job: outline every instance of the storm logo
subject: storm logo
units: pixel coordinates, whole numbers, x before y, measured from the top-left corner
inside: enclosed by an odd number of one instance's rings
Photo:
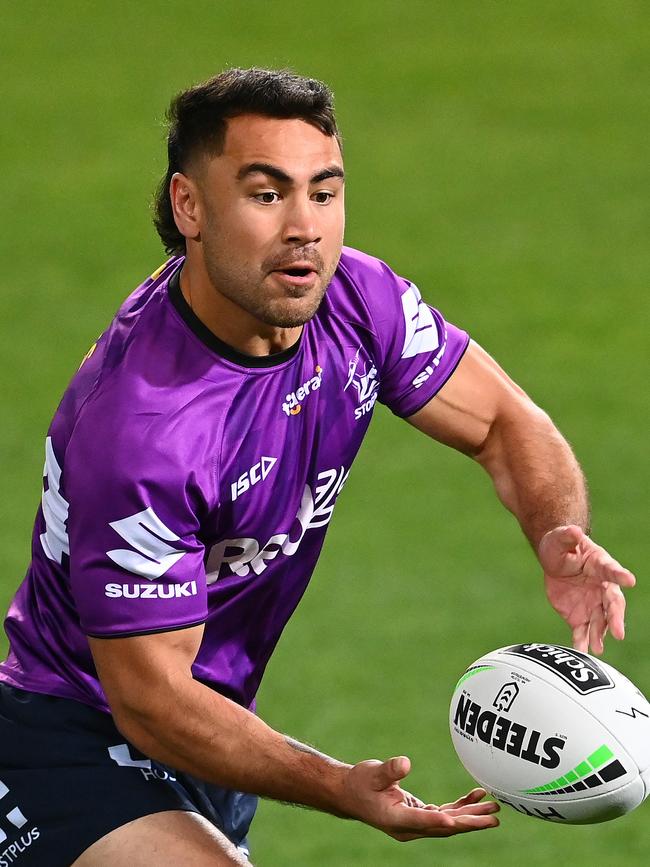
[[[371,360],[364,362],[360,370],[360,358],[361,346],[359,346],[353,359],[349,360],[348,371],[348,378],[344,390],[345,392],[352,385],[356,391],[359,405],[355,410],[355,419],[358,420],[373,408],[378,397],[379,381],[377,377],[377,368]]]

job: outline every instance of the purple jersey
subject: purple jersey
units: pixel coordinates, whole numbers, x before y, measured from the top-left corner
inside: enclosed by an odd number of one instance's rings
[[[85,637],[133,636],[205,624],[204,637],[192,670],[195,677],[242,705],[251,706],[266,665],[284,627],[302,597],[316,563],[337,500],[366,431],[377,399],[399,416],[409,416],[426,404],[452,374],[468,344],[468,337],[423,302],[417,288],[368,255],[346,248],[319,310],[293,347],[271,356],[249,357],[224,344],[201,323],[185,302],[178,282],[183,259],[171,259],[127,298],[112,323],[88,354],[64,395],[47,435],[42,502],[36,518],[30,568],[12,603],[5,623],[11,652],[0,668],[0,679],[24,689],[75,699],[108,710]]]

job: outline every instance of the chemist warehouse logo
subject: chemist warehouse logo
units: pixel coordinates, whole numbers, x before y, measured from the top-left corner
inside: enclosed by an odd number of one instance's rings
[[[14,806],[5,813],[3,808],[1,815],[4,817],[0,821],[0,859],[0,867],[8,867],[16,862],[40,837],[40,831],[37,826],[27,827],[31,824],[18,806]],[[10,794],[10,788],[0,780],[0,801]],[[9,800],[3,802],[2,807],[6,808],[9,804]]]
[[[157,583],[109,583],[105,585],[105,596],[109,598],[173,599],[196,596],[198,592],[196,581],[165,583],[156,582],[163,575],[188,552],[175,549],[168,542],[178,542],[180,537],[173,533],[160,519],[151,507],[123,519],[110,523],[110,527],[132,547],[125,549],[114,549],[107,552],[107,556],[125,570]]]

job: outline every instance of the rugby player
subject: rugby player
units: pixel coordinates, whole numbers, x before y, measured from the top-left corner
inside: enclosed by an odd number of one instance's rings
[[[399,786],[411,767],[405,755],[347,765],[271,729],[254,712],[255,695],[266,665],[315,568],[330,518],[378,400],[432,438],[471,455],[489,474],[503,504],[515,514],[540,560],[549,600],[570,625],[576,648],[602,653],[605,633],[624,638],[624,587],[635,579],[588,537],[588,500],[579,464],[551,421],[474,341],[424,302],[417,287],[371,256],[344,246],[344,165],[330,95],[324,84],[286,72],[233,69],[181,94],[172,102],[168,145],[169,167],[157,197],[156,226],[170,259],[127,298],[70,383],[46,436],[43,496],[34,527],[31,564],[7,615],[10,655],[0,667],[1,832],[0,865],[111,867],[248,864],[246,836],[258,795],[298,804],[367,823],[400,841],[494,828],[496,807],[480,788],[442,807],[425,803]]]

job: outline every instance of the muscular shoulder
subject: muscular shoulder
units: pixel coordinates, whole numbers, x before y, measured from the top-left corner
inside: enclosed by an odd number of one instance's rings
[[[408,290],[409,282],[399,276],[382,260],[361,251],[348,247],[344,247],[331,288],[334,299],[338,305],[345,306],[346,302],[350,307],[360,310],[364,310],[373,317],[391,314],[402,293]],[[390,309],[386,309],[387,302]]]

